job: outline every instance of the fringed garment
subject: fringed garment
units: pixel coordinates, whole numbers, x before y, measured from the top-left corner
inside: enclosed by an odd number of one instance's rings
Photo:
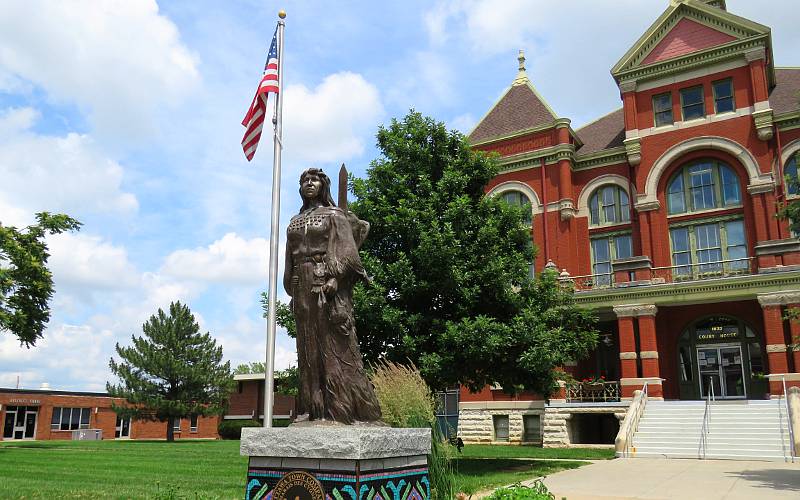
[[[288,228],[284,285],[292,300],[292,308],[297,330],[297,348],[300,385],[299,389],[298,414],[308,414],[310,420],[326,419],[349,424],[355,421],[377,421],[380,417],[380,408],[372,386],[365,374],[356,335],[353,313],[352,288],[356,281],[366,278],[354,234],[363,242],[369,225],[336,207],[315,207],[292,218]],[[326,284],[333,287],[325,293]]]

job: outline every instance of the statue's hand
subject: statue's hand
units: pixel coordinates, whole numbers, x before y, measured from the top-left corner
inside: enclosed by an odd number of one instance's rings
[[[330,278],[325,284],[322,288],[326,296],[331,297],[335,295],[338,289],[338,284],[336,278]]]
[[[291,283],[292,287],[296,287],[299,286],[299,276],[295,275],[291,277]]]

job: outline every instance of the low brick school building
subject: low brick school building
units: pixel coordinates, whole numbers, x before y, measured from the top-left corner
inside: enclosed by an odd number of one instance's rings
[[[611,443],[634,393],[646,387],[651,400],[691,401],[706,398],[712,390],[717,400],[746,402],[782,397],[785,386],[800,385],[799,323],[784,320],[786,309],[800,305],[800,241],[777,215],[782,203],[800,201],[800,193],[785,179],[798,177],[797,164],[800,153],[800,68],[781,68],[773,58],[771,28],[728,12],[725,0],[663,0],[666,8],[611,70],[622,106],[578,129],[549,106],[526,72],[524,54],[520,54],[518,76],[468,136],[474,149],[500,154],[501,172],[488,186],[488,193],[513,204],[530,206],[530,235],[538,250],[534,270],[553,269],[574,292],[578,303],[597,312],[601,339],[594,355],[563,368],[575,378],[563,382],[561,391],[548,400],[533,394],[507,395],[498,387],[487,387],[476,395],[462,389],[459,394],[458,431],[465,442],[509,442],[565,446],[578,443]]]
[[[120,405],[123,400],[111,397],[105,393],[62,391],[47,389],[14,389],[0,388],[0,421],[4,425],[0,440],[48,440],[95,439],[166,439],[166,422],[120,419],[111,407],[113,401]],[[173,423],[175,439],[197,438],[218,439],[218,417],[194,417],[178,419]]]

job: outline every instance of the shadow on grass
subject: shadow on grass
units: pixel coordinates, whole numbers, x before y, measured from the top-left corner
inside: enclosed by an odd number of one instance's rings
[[[547,475],[563,470],[579,467],[588,463],[578,461],[532,460],[505,458],[490,459],[484,458],[462,458],[456,457],[452,463],[456,474],[456,484],[457,490],[469,494]]]

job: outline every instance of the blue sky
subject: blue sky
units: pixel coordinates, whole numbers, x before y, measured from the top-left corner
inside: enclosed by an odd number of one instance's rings
[[[271,134],[266,133],[253,163],[246,162],[239,145],[244,130],[240,123],[255,90],[280,7],[287,10],[284,73],[284,143],[281,217],[283,225],[298,208],[297,178],[310,165],[325,169],[334,179],[341,162],[360,177],[376,154],[374,137],[377,127],[413,108],[468,133],[516,76],[518,48],[526,50],[528,75],[558,115],[572,119],[575,128],[619,107],[619,95],[608,70],[668,5],[668,0],[543,0],[391,2],[156,1],[11,1],[4,4],[0,25],[0,223],[25,226],[37,211],[65,212],[85,223],[79,233],[48,238],[56,287],[52,318],[43,340],[33,349],[22,348],[10,334],[0,334],[0,387],[38,388],[43,381],[58,389],[102,390],[110,376],[107,366],[117,341],[125,345],[152,313],[176,299],[188,303],[203,327],[218,339],[232,364],[263,359],[266,329],[257,296],[266,286],[272,153]],[[728,0],[728,10],[772,27],[777,65],[800,66],[796,10],[790,0]],[[294,342],[280,331],[275,357],[278,369],[294,363]]]

